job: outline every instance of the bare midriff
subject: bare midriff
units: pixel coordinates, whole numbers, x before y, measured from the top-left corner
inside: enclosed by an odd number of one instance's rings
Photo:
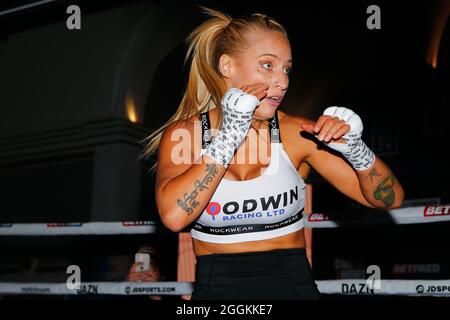
[[[196,256],[212,254],[235,253],[269,251],[278,249],[305,248],[305,244],[304,229],[282,236],[270,239],[226,244],[222,244],[206,242],[195,239],[193,239],[193,244],[194,252]]]

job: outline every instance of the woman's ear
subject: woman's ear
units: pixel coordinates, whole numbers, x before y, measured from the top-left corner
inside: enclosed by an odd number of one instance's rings
[[[219,59],[219,70],[222,76],[229,79],[232,78],[234,70],[234,60],[227,54],[222,54]]]

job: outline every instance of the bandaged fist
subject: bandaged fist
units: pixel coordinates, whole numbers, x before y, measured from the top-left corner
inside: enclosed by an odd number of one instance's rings
[[[205,149],[204,155],[208,156],[227,168],[236,150],[241,144],[247,135],[251,125],[254,110],[260,103],[260,99],[266,95],[268,86],[265,84],[254,84],[256,85],[244,86],[242,89],[234,88],[229,89],[224,95],[221,101],[222,111],[222,123],[216,135]]]
[[[372,151],[368,148],[362,140],[363,124],[361,118],[354,112],[348,108],[332,106],[326,109],[323,114],[316,123],[310,124],[303,124],[302,129],[312,134],[319,140],[325,143],[328,147],[341,153],[346,157],[356,170],[365,170],[371,166],[375,160],[375,156]]]

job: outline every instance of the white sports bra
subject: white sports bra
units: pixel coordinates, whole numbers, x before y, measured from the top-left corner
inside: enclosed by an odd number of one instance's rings
[[[305,192],[306,184],[290,160],[284,149],[280,139],[277,112],[269,121],[271,145],[270,164],[260,176],[248,180],[236,181],[223,178],[200,216],[192,225],[191,236],[196,239],[207,242],[218,243],[235,243],[268,239],[285,235],[304,228],[302,219],[305,200]],[[209,113],[200,113],[202,128],[202,153],[210,140],[210,128]]]

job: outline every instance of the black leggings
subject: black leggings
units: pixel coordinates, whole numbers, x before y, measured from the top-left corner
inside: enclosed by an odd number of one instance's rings
[[[313,279],[311,270],[304,248],[294,248],[292,249],[279,249],[270,251],[223,254],[214,254],[197,256],[196,275],[192,300],[243,299],[285,299],[289,300],[300,299],[315,300],[320,299],[320,294]]]

